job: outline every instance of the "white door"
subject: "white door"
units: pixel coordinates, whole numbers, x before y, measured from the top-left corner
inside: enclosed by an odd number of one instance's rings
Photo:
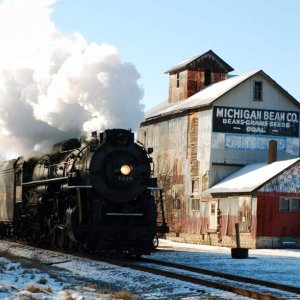
[[[217,204],[218,204],[217,200],[213,200],[211,201],[210,202],[210,212],[209,225],[209,229],[212,230],[216,230],[217,228],[218,223],[217,222],[217,208],[218,210]]]

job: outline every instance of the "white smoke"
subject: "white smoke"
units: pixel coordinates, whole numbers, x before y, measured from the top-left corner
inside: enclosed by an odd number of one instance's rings
[[[122,63],[116,47],[105,44],[88,43],[80,33],[74,33],[72,37],[63,36],[51,20],[51,13],[55,0],[7,0],[0,4],[0,142],[2,153],[31,153],[32,151],[67,138],[81,135],[96,130],[100,131],[109,128],[131,128],[135,130],[144,117],[142,103],[143,91],[138,83],[139,75],[134,66],[129,63]]]

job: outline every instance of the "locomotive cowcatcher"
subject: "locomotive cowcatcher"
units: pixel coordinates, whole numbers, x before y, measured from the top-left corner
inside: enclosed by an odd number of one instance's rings
[[[162,190],[157,187],[156,178],[153,178],[153,164],[150,155],[151,149],[146,150],[142,145],[134,141],[134,134],[130,131],[122,129],[111,129],[93,137],[90,141],[81,142],[77,139],[72,139],[53,145],[53,152],[38,158],[25,159],[21,157],[2,163],[0,171],[0,224],[2,234],[24,240],[31,244],[53,245],[70,249],[82,248],[92,251],[139,256],[145,254],[149,254],[153,249],[153,241],[158,233],[164,233],[169,231],[165,221],[162,194]]]

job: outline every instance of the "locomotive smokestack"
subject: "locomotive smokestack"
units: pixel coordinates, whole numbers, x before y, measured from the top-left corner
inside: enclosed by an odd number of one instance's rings
[[[277,141],[275,140],[270,140],[269,143],[268,161],[269,164],[273,163],[273,162],[277,161]]]
[[[97,131],[92,131],[91,134],[92,139],[93,138],[97,138],[98,136],[98,135]]]

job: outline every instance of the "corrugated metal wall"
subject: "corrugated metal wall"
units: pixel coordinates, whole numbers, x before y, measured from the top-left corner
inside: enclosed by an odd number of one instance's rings
[[[155,176],[157,176],[159,185],[163,187],[166,212],[168,223],[172,231],[180,231],[183,225],[183,221],[187,208],[187,204],[185,200],[185,194],[190,188],[190,183],[186,174],[190,174],[191,167],[188,161],[187,146],[188,137],[187,133],[188,121],[188,117],[185,116],[163,121],[158,124],[155,124],[141,127],[138,133],[138,139],[145,144],[146,147],[153,147],[154,151],[152,156],[155,166]]]

